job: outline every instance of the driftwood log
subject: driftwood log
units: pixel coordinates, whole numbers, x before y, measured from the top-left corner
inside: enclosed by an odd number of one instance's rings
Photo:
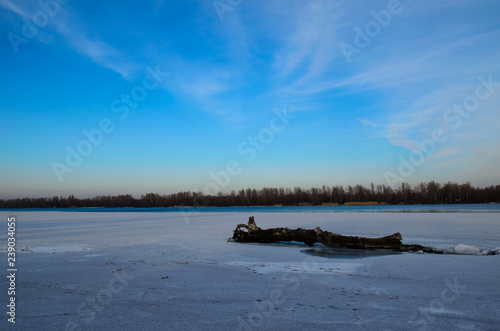
[[[419,245],[408,245],[402,244],[402,237],[399,232],[391,235],[379,238],[368,238],[356,236],[346,236],[326,231],[322,231],[318,226],[313,230],[300,228],[296,229],[280,228],[261,229],[256,224],[253,216],[249,218],[248,224],[238,224],[233,235],[233,240],[237,242],[251,242],[266,243],[287,242],[291,241],[302,242],[311,247],[316,243],[320,243],[328,247],[338,247],[360,249],[390,249],[400,251],[421,251],[429,253],[444,253],[431,247],[426,247]]]

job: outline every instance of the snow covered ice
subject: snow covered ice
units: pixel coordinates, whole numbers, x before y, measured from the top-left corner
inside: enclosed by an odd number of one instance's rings
[[[500,247],[499,213],[254,213],[208,213],[72,212],[47,212],[17,212],[17,316],[15,328],[25,330],[150,330],[154,329],[239,330],[313,329],[336,330],[494,330],[500,323],[500,288],[497,283],[500,275],[500,256],[483,253]],[[322,256],[301,245],[242,244],[227,241],[237,224],[246,222],[253,215],[260,227],[320,228],[341,234],[374,237],[400,232],[406,245],[413,243],[442,248],[452,254],[420,254],[414,253]],[[1,239],[1,254],[6,262],[6,236]],[[2,276],[0,287],[7,289],[7,279]],[[1,212],[4,220],[13,213]],[[6,291],[2,290],[2,301],[6,302]]]
[[[478,255],[485,255],[489,252],[487,251],[481,251],[478,247],[469,245],[461,244],[459,244],[454,247],[446,250],[445,249],[444,253],[457,254]]]

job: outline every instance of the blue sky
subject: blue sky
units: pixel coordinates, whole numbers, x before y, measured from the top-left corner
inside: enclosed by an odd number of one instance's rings
[[[0,0],[0,198],[69,195],[84,197],[105,194],[173,193],[179,191],[227,192],[244,188],[374,184],[397,186],[402,180],[414,185],[425,180],[467,182],[477,186],[499,184],[500,100],[500,3],[496,1],[273,1],[95,1],[57,0],[27,1]]]

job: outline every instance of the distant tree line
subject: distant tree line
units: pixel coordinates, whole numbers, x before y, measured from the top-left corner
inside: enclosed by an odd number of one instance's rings
[[[201,192],[182,192],[166,195],[161,195],[157,193],[149,193],[136,198],[129,194],[113,196],[99,196],[83,199],[76,198],[72,195],[65,197],[39,198],[24,198],[5,200],[0,200],[0,208],[60,208],[83,207],[163,207],[186,206],[202,207],[221,206],[264,206],[283,205],[288,206],[357,203],[370,202],[394,204],[441,204],[500,202],[500,185],[481,188],[471,186],[470,182],[461,185],[451,182],[440,184],[432,181],[428,183],[421,183],[414,187],[406,183],[402,183],[401,187],[394,189],[389,186],[372,184],[369,188],[360,185],[350,186],[323,186],[319,188],[304,189],[298,187],[292,188],[278,188],[246,189],[232,192],[228,194],[206,195]]]

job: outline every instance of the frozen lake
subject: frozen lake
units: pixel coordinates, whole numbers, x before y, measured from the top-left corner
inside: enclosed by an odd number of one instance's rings
[[[498,329],[500,301],[500,256],[416,254],[376,254],[340,252],[338,256],[327,256],[300,245],[271,245],[234,243],[227,240],[238,223],[244,223],[253,215],[259,227],[320,228],[345,235],[379,237],[400,231],[406,244],[413,243],[444,248],[464,244],[490,250],[500,247],[500,214],[487,212],[475,213],[325,212],[253,212],[107,212],[1,211],[2,220],[15,214],[17,221],[17,245],[16,328],[24,330],[121,330],[125,329],[144,330],[158,329],[181,330],[323,329],[327,330],[491,330]],[[2,276],[0,283],[1,301],[7,303],[8,280]],[[1,256],[7,266],[6,235],[1,237]],[[1,329],[12,327],[4,318]]]
[[[384,205],[346,205],[330,206],[326,205],[302,206],[246,206],[224,207],[166,207],[144,208],[106,208],[102,207],[86,208],[69,208],[35,209],[0,209],[0,211],[12,212],[29,211],[42,211],[79,212],[163,212],[178,212],[186,214],[204,212],[239,212],[246,213],[269,212],[415,212],[419,213],[428,212],[430,213],[441,212],[469,213],[474,212],[500,213],[500,203],[473,203],[469,204],[434,204]]]

